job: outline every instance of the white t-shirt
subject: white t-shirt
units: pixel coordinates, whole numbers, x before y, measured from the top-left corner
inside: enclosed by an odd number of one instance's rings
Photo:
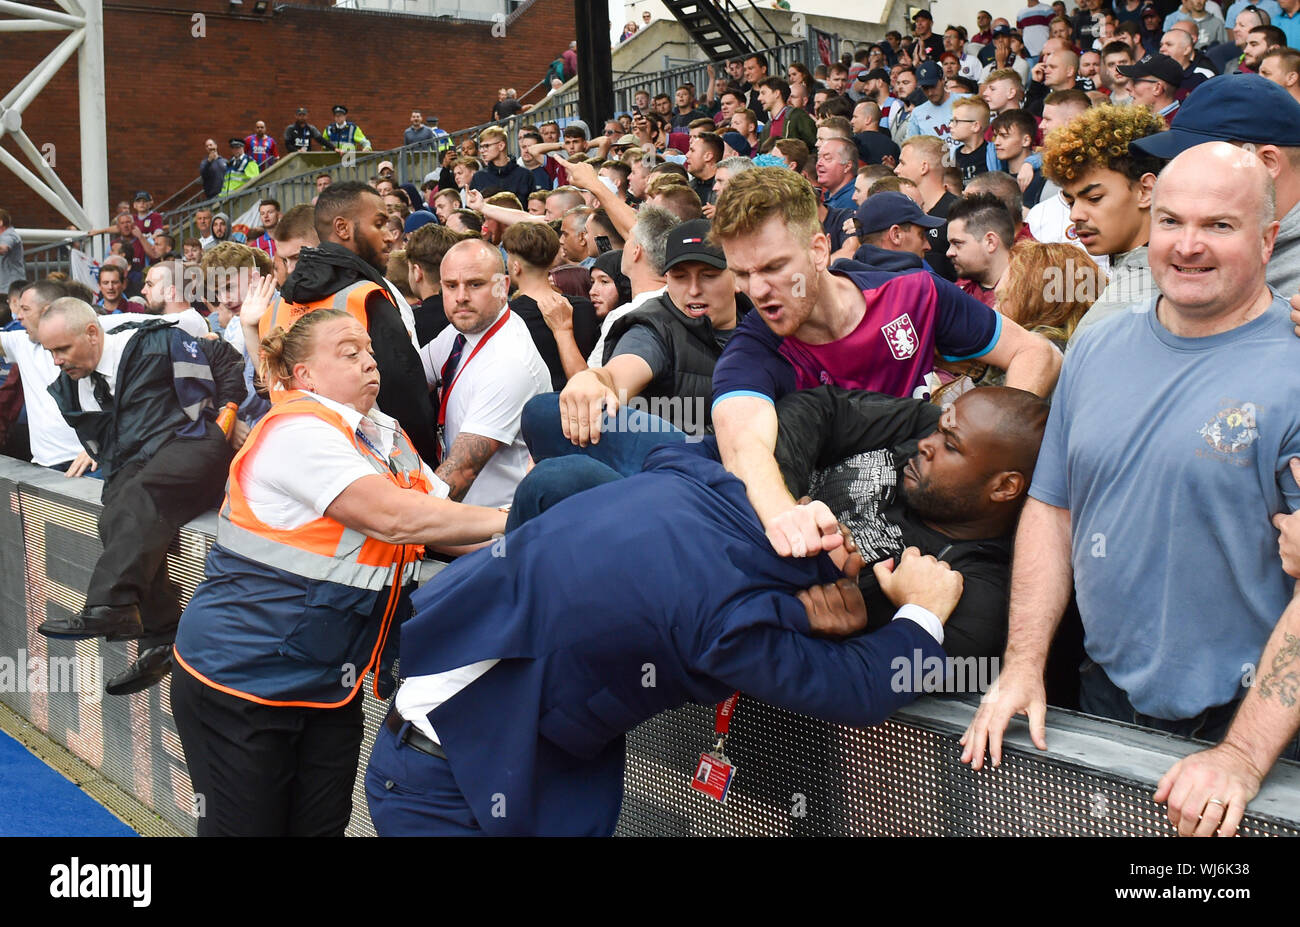
[[[388,290],[397,307],[400,316],[414,347],[418,350],[419,346],[417,339],[413,311],[410,305],[393,283],[386,278],[384,278]]]
[[[256,453],[242,470],[241,488],[254,516],[272,528],[294,529],[321,517],[336,498],[357,479],[377,474],[375,469],[335,427],[311,414],[276,417],[264,424]],[[366,417],[353,408],[307,392],[342,417],[351,428],[360,430],[382,454],[389,455],[398,426],[395,420],[374,408]],[[434,488],[431,494],[446,499],[448,486],[422,465]],[[303,461],[310,461],[310,478],[304,478]]]
[[[517,486],[527,472],[529,453],[520,431],[522,408],[531,397],[551,391],[550,373],[532,341],[526,322],[512,312],[506,322],[477,353],[473,353],[488,330],[467,336],[447,406],[444,449],[450,448],[462,431],[492,439],[504,445],[487,462],[467,492],[463,502],[496,508],[510,504]],[[430,387],[440,385],[439,376],[459,332],[449,325],[419,351]]]
[[[1036,241],[1047,243],[1068,242],[1087,252],[1078,239],[1070,215],[1071,209],[1060,193],[1041,201],[1029,211],[1026,221],[1030,232]],[[1109,273],[1109,257],[1105,255],[1090,255],[1099,266],[1104,274]]]
[[[70,462],[82,452],[83,448],[74,430],[67,424],[47,388],[60,374],[50,355],[41,345],[30,340],[25,330],[0,332],[0,343],[7,358],[19,367],[28,418],[29,436],[33,462],[41,466],[50,467]]]

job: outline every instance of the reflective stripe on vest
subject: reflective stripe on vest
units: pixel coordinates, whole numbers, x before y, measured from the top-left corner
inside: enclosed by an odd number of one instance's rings
[[[240,476],[268,421],[285,414],[312,414],[339,429],[377,473],[385,476],[397,486],[427,492],[431,489],[419,458],[402,429],[398,429],[387,461],[364,445],[340,415],[301,391],[293,390],[276,395],[272,408],[250,434],[247,442],[232,462],[225,499],[220,512],[217,541],[224,547],[247,558],[309,579],[325,581],[375,591],[395,581],[400,585],[413,579],[416,571],[414,563],[405,563],[400,577],[394,577],[394,564],[407,559],[405,550],[420,551],[419,545],[394,545],[371,538],[324,515],[294,529],[275,529],[260,521],[252,512],[240,485]]]

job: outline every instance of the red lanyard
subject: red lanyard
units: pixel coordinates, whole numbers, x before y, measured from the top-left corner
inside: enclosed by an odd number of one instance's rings
[[[507,307],[503,314],[487,331],[468,356],[459,366],[451,382],[444,385],[440,402],[438,416],[438,425],[444,428],[449,397],[454,386],[470,362],[483,347],[501,328],[506,322],[510,315],[510,311]]]
[[[736,705],[741,692],[736,691],[723,701],[718,703],[715,710],[715,733],[718,738],[715,750],[722,752]]]

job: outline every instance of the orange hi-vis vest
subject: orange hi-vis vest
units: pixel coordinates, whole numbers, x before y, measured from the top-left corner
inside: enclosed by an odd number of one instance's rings
[[[306,303],[291,303],[278,295],[259,321],[259,337],[264,339],[278,326],[287,332],[297,320],[307,313],[320,309],[337,309],[348,312],[365,328],[369,327],[365,303],[370,294],[377,290],[392,300],[387,291],[373,282],[363,280],[352,284],[327,297]]]
[[[431,484],[405,432],[398,428],[387,459],[375,449],[336,412],[302,391],[281,392],[232,462],[215,545],[207,561],[207,575],[182,615],[175,646],[177,662],[200,681],[223,692],[265,705],[328,708],[346,706],[360,691],[367,673],[374,673],[375,697],[387,698],[393,687],[387,672],[397,649],[393,627],[411,614],[407,590],[414,581],[423,547],[382,542],[323,515],[297,528],[271,528],[255,516],[242,491],[241,476],[257,452],[268,423],[284,415],[314,415],[340,430],[375,471],[401,488],[430,493]],[[304,461],[304,479],[310,479],[310,461]]]

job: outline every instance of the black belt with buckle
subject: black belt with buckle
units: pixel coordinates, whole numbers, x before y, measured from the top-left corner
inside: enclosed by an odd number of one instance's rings
[[[408,724],[395,709],[390,709],[385,721],[385,727],[398,738],[398,743],[407,745],[418,751],[434,757],[446,760],[447,756],[440,744],[427,737],[412,724]]]

